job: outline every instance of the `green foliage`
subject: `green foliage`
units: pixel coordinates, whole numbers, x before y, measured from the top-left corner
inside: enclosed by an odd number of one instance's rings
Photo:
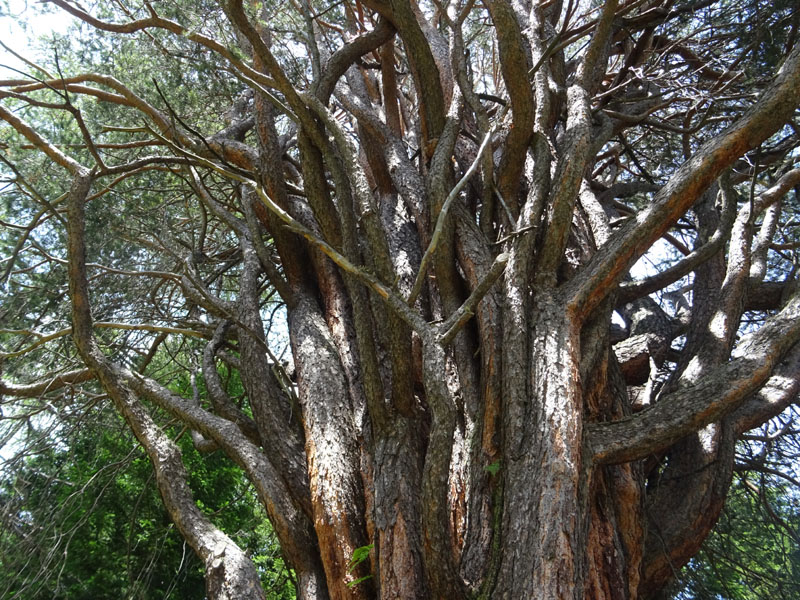
[[[348,573],[353,571],[356,567],[366,560],[368,559],[370,551],[371,551],[375,545],[371,544],[354,549],[350,562],[348,566]]]
[[[67,444],[52,444],[6,468],[0,480],[0,508],[3,522],[0,526],[0,597],[30,600],[49,599],[96,599],[203,598],[205,591],[202,566],[170,521],[153,481],[150,462],[113,412],[101,408],[65,440]],[[199,455],[193,448],[188,435],[182,435],[179,441],[198,505],[253,558],[271,600],[294,598],[294,585],[267,520],[244,477],[221,454]]]
[[[493,476],[496,476],[500,470],[501,464],[499,460],[489,465],[485,466],[484,470],[488,472]]]
[[[768,598],[775,600],[792,600],[800,597],[800,500],[794,491],[784,485],[769,485],[759,488],[746,478],[741,478],[735,483],[727,500],[725,509],[716,528],[706,540],[700,553],[682,572],[682,589],[674,596],[680,600],[761,600]]]
[[[369,555],[375,544],[370,544],[355,549],[348,565],[348,573],[352,572],[360,565],[369,559]],[[373,575],[366,575],[348,583],[348,587],[353,587],[371,578]]]
[[[372,578],[372,575],[366,575],[348,583],[348,587],[354,587],[363,582]]]

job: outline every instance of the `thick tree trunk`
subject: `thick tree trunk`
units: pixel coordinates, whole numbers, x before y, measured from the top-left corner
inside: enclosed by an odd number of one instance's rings
[[[347,584],[365,574],[363,569],[349,573],[348,565],[356,549],[367,545],[363,483],[361,479],[359,445],[352,403],[338,354],[323,319],[314,303],[307,299],[301,299],[290,313],[289,322],[290,334],[297,367],[298,391],[303,412],[310,483],[310,492],[314,523],[331,599],[371,597],[371,582],[351,589]]]
[[[530,396],[522,398],[524,404],[512,412],[518,417],[506,426],[507,437],[503,465],[505,480],[503,520],[503,556],[493,597],[506,599],[537,596],[556,599],[579,598],[583,595],[587,511],[584,498],[588,481],[582,446],[583,401],[578,365],[579,359],[578,332],[557,300],[540,294],[532,302],[533,323],[529,333],[529,382]]]

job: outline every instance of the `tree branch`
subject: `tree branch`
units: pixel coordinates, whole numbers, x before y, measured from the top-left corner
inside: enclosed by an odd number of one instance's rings
[[[738,407],[747,398],[764,385],[792,347],[800,338],[800,293],[781,312],[767,320],[761,329],[743,338],[734,354],[735,358],[711,371],[695,385],[679,388],[663,396],[658,403],[634,415],[618,421],[588,425],[587,433],[594,460],[602,465],[633,461],[663,449],[690,433],[718,420]]]
[[[693,156],[681,166],[654,198],[651,207],[626,225],[600,250],[566,287],[576,314],[584,318],[606,297],[631,266],[696,200],[720,173],[748,151],[756,147],[775,132],[790,119],[800,101],[796,92],[800,87],[800,44],[789,55],[773,83],[745,115],[721,134],[705,143]]]

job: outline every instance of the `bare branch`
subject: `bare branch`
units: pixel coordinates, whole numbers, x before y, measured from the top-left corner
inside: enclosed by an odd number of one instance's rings
[[[635,460],[662,449],[690,433],[731,413],[746,399],[764,385],[792,347],[800,338],[800,295],[796,295],[780,313],[772,317],[757,331],[742,339],[732,360],[718,367],[703,377],[697,384],[679,388],[663,396],[658,403],[637,414],[615,422],[589,425],[588,434],[595,462],[611,464]]]

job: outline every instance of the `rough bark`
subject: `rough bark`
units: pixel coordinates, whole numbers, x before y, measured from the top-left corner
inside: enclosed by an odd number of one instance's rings
[[[206,587],[209,598],[216,600],[231,600],[239,598],[261,599],[265,597],[254,565],[231,539],[211,523],[195,504],[187,483],[187,476],[178,447],[152,419],[136,396],[122,381],[117,367],[104,357],[94,338],[85,261],[85,203],[93,182],[91,174],[82,167],[75,165],[73,182],[68,197],[68,257],[70,293],[72,304],[73,338],[82,358],[98,379],[148,455],[154,467],[155,477],[166,508],[178,528],[197,554],[203,560],[206,572]]]

